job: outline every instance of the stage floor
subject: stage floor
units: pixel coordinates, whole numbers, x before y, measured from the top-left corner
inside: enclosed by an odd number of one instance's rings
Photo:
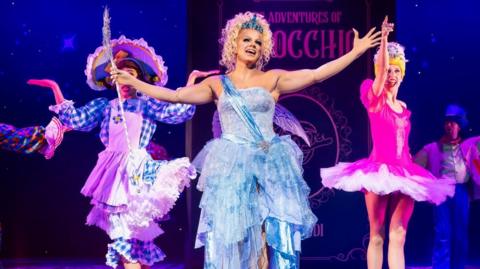
[[[103,261],[97,260],[34,260],[26,259],[18,260],[0,260],[0,269],[111,269],[111,267],[106,266]],[[159,263],[150,268],[154,269],[184,269],[184,264],[179,264],[169,263]]]
[[[432,269],[432,267],[431,266],[417,267],[408,267],[407,265],[406,269]],[[480,266],[466,266],[465,269],[480,269]]]
[[[15,260],[0,260],[0,269],[110,269],[112,268],[103,264],[103,261],[97,260],[42,260],[20,259]],[[152,269],[184,269],[184,264],[164,263],[160,263],[153,266]],[[431,266],[407,266],[406,269],[431,269]],[[480,265],[478,266],[468,266],[464,269],[480,269]]]

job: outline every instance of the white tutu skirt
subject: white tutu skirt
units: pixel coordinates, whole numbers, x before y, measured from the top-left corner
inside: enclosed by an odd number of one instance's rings
[[[380,162],[376,162],[369,159],[362,159],[352,163],[339,163],[333,167],[320,169],[322,184],[326,187],[352,192],[353,191],[366,191],[375,193],[379,195],[386,195],[396,192],[400,192],[408,196],[417,201],[427,201],[438,205],[444,201],[448,196],[453,196],[455,180],[434,177],[431,173],[420,166],[412,162],[406,163],[401,165],[397,164],[389,164]]]

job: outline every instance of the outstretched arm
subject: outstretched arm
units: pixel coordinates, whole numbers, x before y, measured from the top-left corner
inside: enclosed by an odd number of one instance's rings
[[[311,85],[325,80],[333,76],[343,70],[368,49],[377,46],[380,42],[380,36],[381,32],[374,32],[375,28],[372,28],[363,38],[359,38],[358,30],[357,32],[354,28],[354,42],[352,50],[339,58],[322,65],[315,69],[306,69],[294,71],[274,70],[272,72],[278,72],[278,80],[276,86],[276,90],[281,94],[292,93],[303,89]]]
[[[376,74],[375,79],[372,86],[372,94],[376,97],[381,96],[384,85],[387,79],[389,63],[389,57],[387,48],[388,38],[389,33],[393,30],[393,24],[388,22],[388,16],[386,16],[382,24],[381,39],[380,46],[378,54],[379,55],[376,61]]]
[[[197,70],[193,70],[190,74],[187,81],[186,85],[187,86],[185,87],[194,85],[197,78],[201,78],[208,77],[208,76],[220,73],[220,70],[201,71]]]
[[[66,126],[71,129],[83,131],[89,131],[95,127],[102,119],[104,110],[108,103],[108,100],[104,98],[98,98],[93,100],[83,107],[75,108],[72,101],[65,100],[63,95],[59,86],[55,81],[47,79],[31,79],[26,82],[30,85],[34,85],[42,87],[50,88],[54,94],[56,105],[50,107],[50,110],[59,114],[60,121]]]
[[[195,106],[190,104],[174,103],[166,102],[156,99],[149,97],[147,100],[146,115],[150,117],[155,120],[161,121],[165,123],[172,124],[179,124],[191,119],[194,114],[195,110]],[[187,86],[192,85],[196,79],[208,76],[220,72],[217,70],[207,71],[207,72],[195,70],[190,73],[188,80]]]
[[[64,102],[65,100],[63,95],[59,86],[55,81],[47,79],[29,79],[26,84],[49,88],[51,89],[54,95],[56,104],[60,104]]]
[[[117,82],[122,85],[128,85],[147,95],[160,100],[174,103],[199,104],[203,104],[208,103],[214,100],[214,96],[210,78],[205,79],[200,83],[178,89],[176,91],[167,88],[154,85],[139,80],[127,72],[122,70],[113,70],[111,73],[113,81]]]

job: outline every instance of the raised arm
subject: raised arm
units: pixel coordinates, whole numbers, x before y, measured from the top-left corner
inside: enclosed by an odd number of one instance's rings
[[[55,81],[47,79],[29,79],[26,84],[32,85],[49,88],[51,89],[54,95],[55,101],[57,105],[63,103],[65,100],[63,95],[59,86]]]
[[[167,88],[149,84],[137,79],[124,70],[113,70],[111,73],[113,80],[123,85],[128,85],[147,95],[160,100],[174,103],[199,104],[205,104],[213,101],[214,99],[213,89],[211,85],[213,79],[208,78],[197,84],[180,88],[175,91]]]
[[[278,78],[275,89],[281,94],[292,93],[303,89],[315,83],[321,82],[335,75],[344,69],[356,59],[362,55],[367,49],[377,46],[380,42],[380,36],[381,32],[374,32],[375,28],[372,28],[363,38],[359,38],[358,30],[357,32],[354,28],[354,42],[352,50],[344,55],[336,59],[322,65],[315,69],[306,69],[293,71],[275,70],[271,70],[278,73]]]
[[[388,22],[388,16],[386,16],[382,24],[381,39],[378,55],[375,65],[376,70],[376,74],[375,79],[372,86],[372,94],[376,97],[380,96],[384,87],[385,83],[387,79],[389,63],[389,57],[387,48],[388,38],[389,33],[393,30],[393,24]]]

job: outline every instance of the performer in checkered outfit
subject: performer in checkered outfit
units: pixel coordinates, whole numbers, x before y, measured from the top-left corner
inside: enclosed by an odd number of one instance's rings
[[[98,226],[106,232],[113,242],[108,245],[107,265],[114,267],[121,263],[127,268],[147,268],[156,262],[163,260],[165,255],[152,241],[163,232],[156,221],[168,213],[183,190],[197,174],[187,157],[166,161],[154,161],[145,149],[151,139],[156,128],[156,121],[172,124],[180,124],[190,119],[195,111],[195,106],[162,102],[146,96],[139,96],[134,88],[127,86],[120,86],[119,92],[122,100],[101,98],[94,99],[82,107],[77,108],[72,101],[61,98],[50,109],[59,114],[60,121],[73,130],[90,131],[100,124],[100,139],[106,148],[99,155],[97,163],[80,192],[91,199],[92,209],[87,218],[87,224]],[[167,79],[166,68],[163,61],[143,39],[131,40],[123,36],[111,42],[117,68],[126,71],[147,83],[164,85]],[[103,46],[89,56],[85,72],[89,86],[95,90],[114,88],[109,78],[110,65]],[[55,87],[50,80],[45,87]]]

